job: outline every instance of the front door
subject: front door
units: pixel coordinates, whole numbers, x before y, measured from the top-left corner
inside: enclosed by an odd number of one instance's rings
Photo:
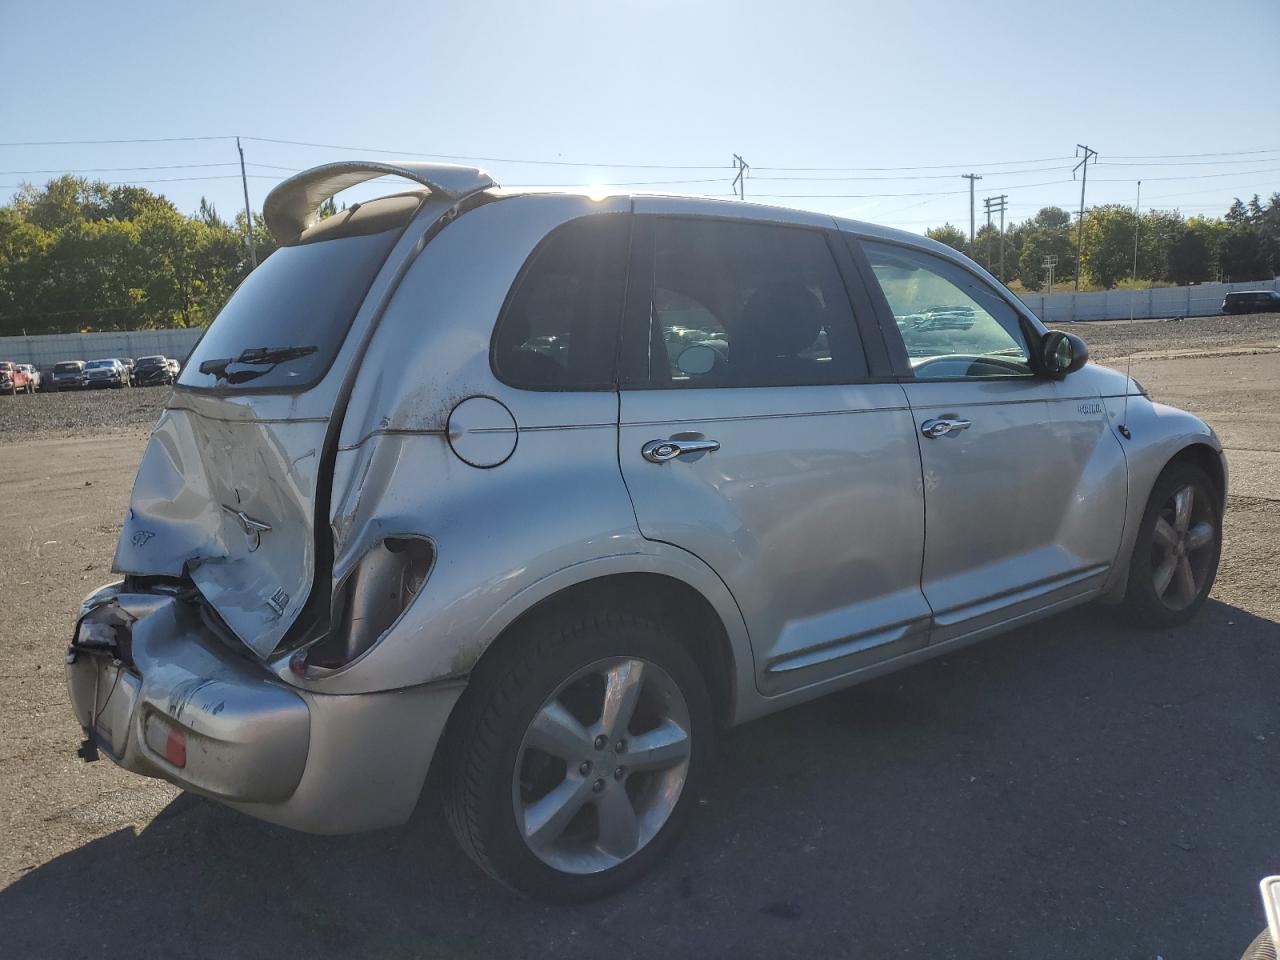
[[[638,200],[620,394],[619,462],[644,536],[683,547],[713,568],[734,595],[750,632],[760,690],[773,694],[821,683],[926,645],[929,610],[918,587],[924,528],[918,449],[903,390],[897,383],[869,381],[866,354],[837,257],[849,257],[832,231],[823,227],[719,220],[687,215],[695,201]],[[854,303],[865,315],[873,312],[864,291],[856,290]]]
[[[926,537],[921,587],[934,611],[934,643],[981,634],[1089,596],[1099,589],[1118,551],[1123,528],[1126,492],[1124,457],[1096,391],[1089,391],[1087,377],[1053,380],[1035,373],[1031,350],[1039,332],[992,286],[958,262],[911,247],[868,241],[861,244],[892,316],[885,332],[903,352],[904,385],[919,435],[925,495]]]

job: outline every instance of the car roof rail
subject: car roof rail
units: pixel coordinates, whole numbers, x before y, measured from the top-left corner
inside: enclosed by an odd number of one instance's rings
[[[352,186],[387,175],[396,175],[425,186],[433,194],[449,199],[458,199],[498,184],[481,168],[450,164],[410,161],[341,161],[310,168],[283,181],[270,191],[264,203],[263,217],[270,232],[282,245],[296,242],[304,231],[316,221],[320,206],[337,193]]]

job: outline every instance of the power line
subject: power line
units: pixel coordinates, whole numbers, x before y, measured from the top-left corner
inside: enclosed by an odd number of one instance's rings
[[[56,174],[140,171],[228,167],[237,166],[233,161],[224,163],[203,163],[101,168],[58,168],[27,170],[12,170],[0,171],[0,176],[12,176],[34,174]]]
[[[258,142],[347,151],[394,155],[404,157],[426,157],[435,159],[556,166],[649,169],[723,170],[731,167],[723,164],[709,165],[614,163],[587,161],[576,161],[445,154],[355,146],[318,143],[259,137],[244,137],[243,139]]]
[[[1257,174],[1263,174],[1280,172],[1280,167],[1269,168],[1241,171],[1232,171],[1227,173],[1203,174],[1163,177],[1149,177],[1144,179],[1152,181],[1171,181],[1209,179],[1228,177],[1242,177]],[[1133,178],[1096,178],[1098,182],[1108,182],[1131,183]]]
[[[1280,152],[1280,148],[1269,148],[1249,151],[1232,151],[1213,153],[1180,154],[1160,155],[1115,155],[1115,159],[1122,160],[1155,160],[1189,158],[1215,157],[1222,156],[1242,156],[1251,154],[1274,153]]]
[[[752,177],[756,180],[769,181],[877,181],[936,180],[951,179],[955,177],[956,173],[915,175],[899,176],[764,176]],[[1018,170],[1003,170],[987,171],[985,176],[1012,175],[1019,175],[1042,172],[1070,170],[1070,166],[1051,166],[1049,167],[1037,167]],[[777,169],[775,168],[753,168],[757,169]]]
[[[235,136],[197,136],[191,137],[141,138],[93,140],[64,140],[40,141],[0,142],[0,147],[21,147],[44,146],[129,144],[209,141],[222,140],[234,140]]]

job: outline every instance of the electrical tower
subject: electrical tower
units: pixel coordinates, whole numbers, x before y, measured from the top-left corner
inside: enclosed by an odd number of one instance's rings
[[[741,199],[745,199],[745,179],[750,167],[740,155],[733,154],[733,159],[736,172],[731,185],[735,196]]]
[[[1052,290],[1054,279],[1054,274],[1058,259],[1057,255],[1044,255],[1042,258],[1042,266],[1046,272],[1048,294],[1052,294]]]
[[[1080,156],[1080,151],[1084,150],[1084,157],[1073,169],[1073,180],[1077,170],[1082,171],[1081,180],[1082,186],[1077,235],[1077,257],[1075,283],[1075,291],[1079,291],[1080,278],[1083,268],[1083,220],[1088,163],[1092,160],[1096,163],[1098,152],[1085,145],[1077,144],[1076,156]]]
[[[969,181],[970,203],[970,244],[971,252],[975,237],[975,220],[974,197],[974,185],[976,180],[983,179],[980,175],[970,173],[961,175],[961,176]]]

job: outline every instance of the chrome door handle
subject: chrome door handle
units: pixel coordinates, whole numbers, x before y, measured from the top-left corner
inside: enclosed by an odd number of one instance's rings
[[[921,424],[920,431],[926,438],[937,439],[968,429],[972,424],[970,420],[953,417],[945,417],[927,420]]]
[[[720,448],[720,441],[704,439],[670,439],[666,440],[653,440],[643,445],[641,453],[644,459],[652,463],[661,464],[671,461],[683,455],[701,452],[714,452]]]

